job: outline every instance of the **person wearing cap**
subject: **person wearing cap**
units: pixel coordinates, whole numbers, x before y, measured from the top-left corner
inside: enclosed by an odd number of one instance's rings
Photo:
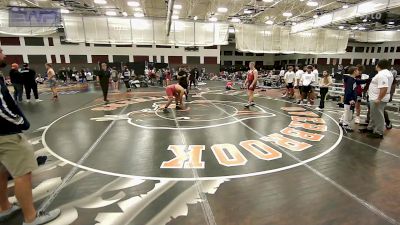
[[[42,100],[39,100],[38,89],[36,81],[36,73],[34,70],[30,69],[28,64],[26,63],[23,64],[23,68],[20,72],[22,76],[24,84],[26,96],[27,100],[25,101],[30,102],[31,95],[31,91],[33,91],[33,92],[36,102],[40,102]]]
[[[11,66],[12,69],[10,70],[9,74],[11,82],[14,88],[14,100],[17,102],[22,102],[23,90],[23,79],[21,74],[19,71],[19,65],[15,63],[14,62]]]

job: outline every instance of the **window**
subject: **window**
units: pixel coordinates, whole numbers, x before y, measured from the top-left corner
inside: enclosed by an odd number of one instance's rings
[[[257,68],[258,67],[263,67],[263,63],[265,62],[261,61],[257,61],[255,63]]]
[[[232,61],[224,61],[224,66],[232,66]]]
[[[28,59],[29,63],[34,64],[43,64],[47,63],[47,59],[46,55],[28,55]]]
[[[157,61],[157,56],[153,56],[153,62],[156,63]]]
[[[264,54],[260,53],[258,54],[254,54],[257,56],[264,56]]]
[[[396,48],[396,52],[400,52],[400,46]]]
[[[317,60],[317,64],[320,65],[327,65],[327,58],[318,58]],[[289,64],[293,64],[291,63],[289,62]]]
[[[389,51],[389,47],[385,47],[384,49],[384,53],[388,53]]]
[[[379,47],[377,49],[377,53],[381,53],[381,49],[383,48]]]
[[[254,54],[252,53],[247,53],[244,55],[249,56],[254,56]]]
[[[186,63],[189,64],[200,64],[200,56],[187,56],[187,58]]]
[[[182,64],[182,56],[168,56],[169,65],[170,64]]]
[[[330,64],[333,65],[337,65],[339,61],[339,58],[330,58]]]
[[[215,46],[205,46],[204,49],[218,49],[218,46],[214,45]]]
[[[399,65],[400,63],[400,59],[395,59],[394,61],[394,65]]]
[[[85,45],[86,47],[90,47],[92,45],[89,43],[85,43]]]
[[[52,37],[49,37],[48,40],[49,46],[54,46],[54,42]]]
[[[149,60],[149,56],[134,56],[134,62],[148,62]]]
[[[395,52],[395,47],[390,47],[390,52],[393,53]]]
[[[172,48],[172,46],[158,45],[156,45],[156,48]]]
[[[353,47],[351,46],[347,46],[346,51],[347,52],[353,52]]]
[[[65,55],[60,55],[61,64],[62,63],[66,63]]]
[[[371,47],[371,52],[369,53],[374,53],[375,51],[375,47]]]
[[[245,61],[245,66],[249,66],[250,62],[251,61]]]
[[[218,64],[217,59],[217,57],[204,57],[204,64],[215,64],[213,65]]]
[[[362,53],[363,53],[365,49],[363,48],[365,47],[355,47],[355,52]]]
[[[113,55],[113,62],[116,63],[116,62],[121,63],[125,63],[129,62],[129,56],[127,55]]]
[[[108,55],[93,55],[91,56],[92,58],[92,63],[104,63],[104,62],[108,63]]]
[[[194,52],[198,52],[199,51],[199,47],[185,47],[185,51]]]
[[[70,58],[70,63],[75,63],[79,64],[83,63],[87,63],[87,56],[85,55],[71,55],[69,56]],[[95,63],[97,62],[92,62]]]
[[[342,65],[345,66],[349,66],[351,62],[351,59],[342,59]]]
[[[235,61],[235,65],[243,65],[243,61]]]
[[[165,63],[165,57],[163,56],[161,56],[161,63]]]
[[[359,65],[360,64],[361,66],[362,62],[362,59],[354,59],[353,61],[353,65]]]
[[[116,45],[116,47],[121,47],[132,48],[132,45]]]
[[[12,63],[16,63],[21,65],[23,62],[23,56],[21,55],[7,55],[5,59],[4,59],[7,64],[11,65]]]
[[[19,37],[0,37],[0,41],[1,45],[6,46],[20,46],[20,41]]]
[[[243,52],[235,51],[235,56],[243,56]]]
[[[56,56],[55,55],[51,55],[51,63],[55,64],[56,62]]]
[[[233,51],[224,51],[224,55],[227,56],[232,56],[233,55]]]
[[[178,47],[180,46],[175,46],[176,49],[180,48]]]
[[[26,37],[24,38],[25,42],[25,46],[44,46],[44,39],[41,37]]]
[[[136,45],[137,48],[152,48],[152,45]]]
[[[94,44],[94,47],[112,47],[111,44]]]
[[[369,53],[370,47],[366,47],[366,53]]]

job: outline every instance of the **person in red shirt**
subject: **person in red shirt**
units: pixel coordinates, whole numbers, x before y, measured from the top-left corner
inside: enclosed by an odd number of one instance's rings
[[[226,90],[233,90],[233,86],[234,84],[232,80],[231,80],[227,82],[226,86]]]
[[[255,68],[255,62],[250,62],[249,64],[250,70],[248,71],[245,83],[246,88],[247,86],[248,102],[245,106],[247,108],[248,108],[255,105],[254,100],[254,91],[256,87],[258,76],[258,72]]]
[[[185,94],[185,90],[181,85],[177,84],[173,84],[166,87],[166,93],[168,97],[168,101],[164,108],[163,112],[167,113],[169,112],[168,109],[169,106],[172,102],[175,97],[176,106],[176,109],[179,110],[185,109],[185,107],[183,101],[183,95]]]
[[[166,69],[165,74],[166,87],[167,86],[169,86],[172,80],[172,75],[169,69]]]

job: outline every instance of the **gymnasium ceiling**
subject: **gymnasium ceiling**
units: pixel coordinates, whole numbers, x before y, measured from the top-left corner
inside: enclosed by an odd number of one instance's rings
[[[290,25],[316,17],[335,10],[361,2],[360,0],[257,0],[175,0],[175,7],[181,6],[181,9],[174,9],[174,15],[180,19],[189,19],[208,20],[212,17],[224,22],[229,21],[233,18],[239,18],[241,22],[262,24],[268,21],[280,25]],[[168,0],[2,0],[0,3],[0,8],[8,8],[11,6],[48,7],[68,9],[70,13],[76,13],[84,15],[105,15],[107,11],[115,12],[119,16],[127,15],[132,17],[136,13],[138,14],[143,13],[145,17],[162,18],[166,18],[167,14],[167,4]],[[398,29],[400,13],[400,9],[393,9],[379,19],[373,19],[358,18],[350,20],[340,24],[329,25],[336,28],[341,25],[349,29],[353,26],[357,25],[362,26],[370,30],[389,30]],[[97,4],[93,1],[102,1],[107,2],[104,4]],[[219,12],[217,8],[225,8],[226,12]],[[293,15],[289,17],[283,16],[283,13],[290,13]],[[310,1],[314,2],[315,6],[309,6]],[[394,21],[394,24],[387,23]]]

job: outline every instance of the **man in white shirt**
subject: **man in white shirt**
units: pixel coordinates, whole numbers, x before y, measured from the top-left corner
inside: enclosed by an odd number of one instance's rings
[[[390,66],[390,62],[384,59],[380,60],[376,66],[376,69],[378,73],[372,80],[370,84],[368,92],[369,96],[370,106],[370,120],[368,126],[366,130],[359,130],[365,132],[369,132],[370,134],[369,136],[373,138],[383,138],[384,129],[385,125],[384,112],[385,107],[389,101],[390,97],[390,87],[393,81],[393,76],[389,70]]]
[[[299,97],[300,95],[299,101],[296,103],[300,104],[301,100],[300,101],[302,94],[302,85],[300,85],[300,81],[302,77],[302,76],[304,73],[304,71],[306,67],[305,67],[302,69],[299,68],[299,66],[296,66],[296,73],[295,75],[296,83],[295,85],[297,89],[298,87],[299,93]]]
[[[282,97],[284,97],[288,96],[289,98],[293,98],[294,94],[294,84],[296,75],[295,74],[293,71],[293,67],[291,66],[288,67],[288,72],[286,72],[284,76],[284,80],[286,85],[287,90],[286,94]]]
[[[308,67],[307,65],[307,72],[303,74],[301,79],[300,82],[303,88],[303,92],[301,102],[300,104],[303,104],[304,99],[307,98],[308,100],[308,105],[313,105],[314,99],[314,94],[312,86],[316,81],[315,82],[315,77],[313,73],[312,74],[313,68],[310,64]]]

